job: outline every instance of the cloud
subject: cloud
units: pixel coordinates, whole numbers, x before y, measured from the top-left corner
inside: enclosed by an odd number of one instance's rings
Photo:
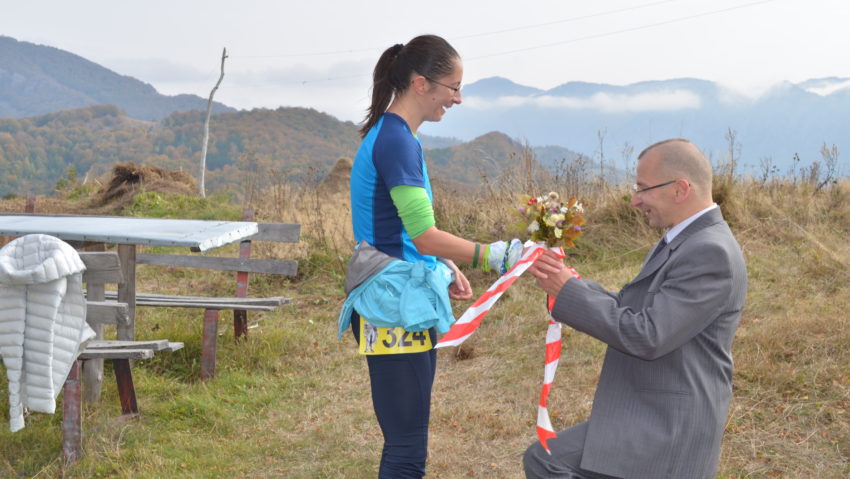
[[[342,120],[360,121],[369,103],[372,61],[359,63],[351,62],[330,63],[316,66],[301,64],[283,68],[279,66],[266,67],[261,65],[250,68],[238,69],[234,67],[234,71],[225,79],[227,84],[222,86],[222,101],[238,108],[246,108],[288,106],[305,107],[328,113]]]
[[[299,107],[310,108],[330,114],[341,120],[358,122],[362,119],[368,106],[368,98],[364,89],[354,88],[324,88],[319,90],[300,85],[258,85],[253,86],[238,84],[223,85],[216,95],[216,100],[233,107],[241,109],[289,107]]]
[[[209,81],[212,76],[217,76],[219,69],[214,67],[213,71],[204,71],[189,65],[162,59],[148,58],[150,59],[114,59],[106,61],[104,65],[119,74],[131,76],[145,82],[154,83],[188,83]]]
[[[820,96],[827,96],[840,90],[850,88],[850,79],[845,79],[841,80],[834,80],[812,81],[810,86],[803,88],[808,92],[816,94]]]
[[[620,94],[598,93],[588,97],[566,97],[546,95],[530,97],[504,96],[494,100],[472,97],[464,98],[464,105],[472,108],[484,110],[489,109],[507,109],[527,106],[548,109],[583,110],[595,110],[607,113],[618,113],[652,111],[670,111],[699,108],[701,104],[701,99],[698,94],[688,90],[675,90],[633,94]]]
[[[215,100],[238,109],[293,107],[313,108],[333,115],[342,120],[360,121],[368,105],[374,59],[360,61],[330,62],[311,64],[302,63],[283,67],[279,59],[233,57],[225,62],[225,76],[215,96]],[[120,74],[129,75],[152,85],[160,93],[168,95],[193,94],[207,98],[220,75],[219,64],[211,64],[207,71],[188,65],[182,65],[166,60],[151,59],[147,60],[116,60],[108,63],[108,67]]]
[[[320,64],[316,66],[301,64],[292,65],[284,68],[279,66],[242,68],[234,71],[233,76],[234,80],[242,84],[263,85],[294,85],[318,88],[362,87],[371,83],[372,62],[362,61],[358,62],[342,62],[326,64]]]

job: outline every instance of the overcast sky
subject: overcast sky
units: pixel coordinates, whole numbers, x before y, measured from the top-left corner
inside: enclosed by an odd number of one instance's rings
[[[715,81],[744,93],[755,94],[774,83],[832,76],[850,78],[850,2],[843,0],[601,0],[595,2],[566,0],[429,0],[424,2],[327,0],[299,1],[227,0],[49,0],[0,0],[0,35],[67,50],[118,72],[145,81],[164,94],[192,93],[206,98],[218,77],[222,47],[228,49],[224,80],[214,99],[237,108],[305,106],[329,113],[343,120],[360,121],[368,103],[371,70],[383,49],[423,33],[435,33],[448,39],[464,58],[465,83],[498,75],[524,85],[548,89],[570,81],[585,81],[623,85],[639,81],[689,77]]]

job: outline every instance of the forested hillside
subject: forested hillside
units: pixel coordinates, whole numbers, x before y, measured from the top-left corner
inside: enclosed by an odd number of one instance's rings
[[[114,163],[129,161],[172,169],[183,169],[195,172],[200,159],[204,116],[202,112],[176,113],[158,123],[134,121],[114,106],[97,106],[23,119],[0,119],[0,194],[37,192],[42,193],[50,192],[58,179],[65,175],[69,167],[73,167],[81,178],[88,174],[91,179],[105,173]],[[293,176],[302,175],[311,166],[326,172],[338,157],[352,154],[359,142],[355,125],[341,122],[332,117],[312,110],[297,108],[215,114],[211,120],[207,167],[211,170],[241,163],[250,168],[258,163],[267,163]]]
[[[196,177],[201,154],[204,113],[197,111],[173,114],[160,122],[147,122],[133,119],[114,106],[103,105],[20,119],[0,119],[0,195],[37,193],[44,194],[52,192],[57,182],[73,170],[79,180],[92,181],[108,172],[115,163],[128,161],[175,170],[183,169]],[[317,180],[324,176],[339,157],[353,157],[360,141],[356,125],[310,109],[298,108],[279,108],[275,110],[260,109],[217,114],[212,116],[207,161],[207,189],[238,187],[246,172],[260,172],[256,179],[260,188],[273,182]],[[432,176],[467,184],[479,184],[483,175],[491,177],[512,165],[512,161],[525,147],[500,133],[490,133],[467,143],[426,151]],[[572,155],[568,150],[560,149],[564,157]],[[437,140],[426,143],[441,144]]]
[[[444,176],[465,183],[473,184],[486,179],[494,180],[505,169],[518,167],[524,146],[500,132],[492,132],[481,136],[469,142],[460,145],[444,148],[433,149],[428,151],[428,161],[437,176]]]

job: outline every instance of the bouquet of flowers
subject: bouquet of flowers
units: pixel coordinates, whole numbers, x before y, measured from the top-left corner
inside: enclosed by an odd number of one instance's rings
[[[565,249],[571,248],[575,246],[574,240],[582,234],[582,226],[585,222],[583,205],[573,197],[563,204],[557,192],[550,192],[547,196],[532,197],[524,194],[520,197],[521,205],[515,210],[521,219],[519,230],[529,232],[531,241],[540,242],[545,242],[548,247],[560,246]]]

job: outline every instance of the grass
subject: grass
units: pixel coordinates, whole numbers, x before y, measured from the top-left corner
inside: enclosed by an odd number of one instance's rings
[[[277,312],[250,314],[248,341],[235,344],[226,312],[221,319],[216,379],[199,382],[201,311],[139,308],[136,337],[184,341],[186,349],[135,363],[134,372],[141,416],[128,422],[121,419],[110,365],[106,367],[103,400],[84,409],[84,459],[69,468],[61,465],[61,415],[35,414],[27,418],[27,428],[15,434],[0,428],[0,477],[139,478],[180,477],[192,478],[271,477],[301,478],[376,477],[382,439],[372,411],[367,370],[348,333],[338,341],[336,317],[342,301],[342,278],[351,238],[346,197],[303,186],[279,194],[288,204],[256,202],[258,220],[301,222],[304,240],[298,245],[256,245],[255,256],[300,259],[298,278],[252,277],[251,295],[290,295],[294,302]],[[733,348],[735,360],[734,397],[722,446],[718,478],[838,478],[850,475],[850,244],[850,187],[845,183],[817,193],[802,183],[775,182],[764,186],[740,179],[724,192],[722,207],[747,257],[750,284],[746,307]],[[520,280],[505,295],[474,336],[460,348],[441,350],[433,395],[429,466],[429,478],[522,478],[520,456],[535,437],[536,405],[543,373],[545,314],[542,294],[527,280]],[[571,258],[583,275],[616,290],[639,271],[641,260],[657,237],[625,203],[625,189],[605,186],[587,191],[588,232]],[[588,417],[604,350],[600,342],[565,328],[564,353],[549,401],[551,418],[556,428],[567,427]],[[446,229],[483,242],[513,235],[505,214],[520,188],[508,177],[479,198],[437,191],[438,223]],[[147,266],[139,268],[140,289],[184,293],[228,294],[234,282],[232,275]],[[496,278],[478,271],[468,272],[478,295]],[[7,388],[0,385],[0,410],[8,410]],[[213,253],[236,256],[234,245]],[[157,199],[150,208],[174,211]],[[531,186],[541,191],[555,188],[543,182]],[[133,212],[144,217],[144,201]],[[468,305],[456,303],[457,316]],[[221,214],[234,216],[231,204]]]

